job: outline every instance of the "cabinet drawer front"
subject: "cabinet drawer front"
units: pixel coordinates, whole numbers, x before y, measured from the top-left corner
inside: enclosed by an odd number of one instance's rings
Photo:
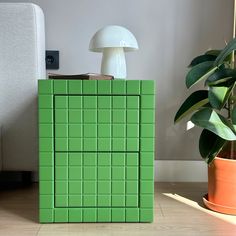
[[[139,197],[139,153],[97,153],[89,152],[87,153],[55,153],[55,207],[138,207]]]
[[[107,95],[99,95],[79,96],[75,95],[73,96],[55,95],[55,108],[54,113],[55,125],[55,151],[99,151],[103,152],[107,151],[111,152],[116,151],[123,152],[128,151],[139,152],[140,123],[140,99],[138,95],[131,95],[123,96],[115,95],[111,96]]]

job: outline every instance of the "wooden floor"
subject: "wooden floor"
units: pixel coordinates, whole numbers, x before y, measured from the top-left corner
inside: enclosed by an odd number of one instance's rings
[[[8,236],[15,235],[19,236],[36,235],[52,235],[59,236],[63,235],[104,236],[108,235],[115,236],[124,236],[128,235],[133,236],[137,235],[140,236],[159,235],[164,236],[168,235],[179,236],[204,235],[221,236],[236,235],[236,217],[215,213],[204,208],[202,204],[201,196],[205,194],[207,188],[206,183],[157,183],[155,190],[155,220],[153,224],[145,223],[110,223],[102,224],[104,223],[58,224],[38,224],[38,185],[26,188],[9,190],[0,190],[0,235]]]

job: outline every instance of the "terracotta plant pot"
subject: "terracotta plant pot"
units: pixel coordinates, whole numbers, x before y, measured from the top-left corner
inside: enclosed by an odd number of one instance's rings
[[[208,168],[208,194],[204,198],[204,202],[207,207],[215,211],[227,214],[231,214],[236,215],[236,160],[227,159],[223,158],[216,157],[212,163]]]

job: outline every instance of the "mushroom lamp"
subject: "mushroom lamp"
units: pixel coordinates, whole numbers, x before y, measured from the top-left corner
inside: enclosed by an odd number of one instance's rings
[[[110,25],[103,28],[97,31],[92,38],[89,46],[89,50],[95,52],[102,52],[103,54],[101,66],[101,74],[110,75],[114,76],[114,78],[125,79],[127,74],[126,73],[126,64],[124,52],[133,51],[138,49],[138,44],[136,39],[130,31],[123,27],[114,25]]]

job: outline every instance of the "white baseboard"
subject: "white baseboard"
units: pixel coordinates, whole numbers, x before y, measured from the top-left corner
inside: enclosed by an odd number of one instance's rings
[[[175,161],[171,160],[155,160],[155,182],[207,182],[207,164],[203,161],[189,161],[179,160]]]

